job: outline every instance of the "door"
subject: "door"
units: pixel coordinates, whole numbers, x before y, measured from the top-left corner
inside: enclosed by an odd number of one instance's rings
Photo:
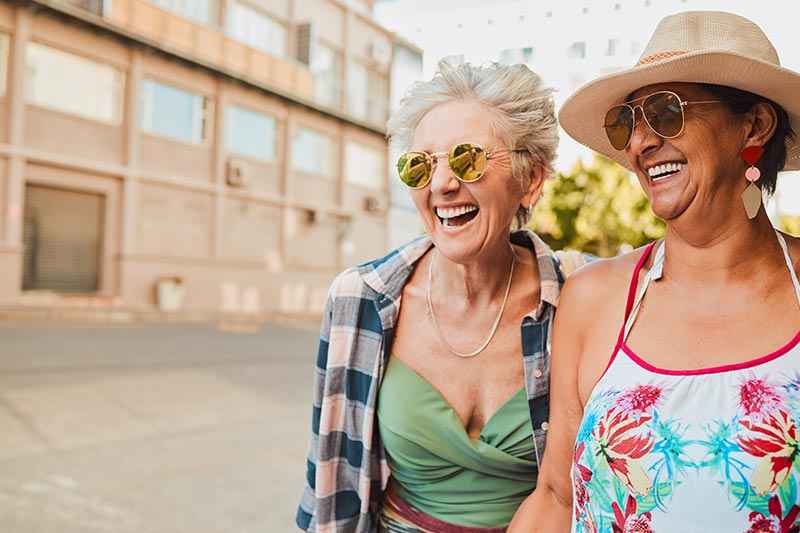
[[[101,266],[104,207],[105,199],[103,195],[28,184],[25,194],[25,211],[23,237],[24,247],[23,290],[47,290],[69,293],[90,293],[98,291]]]

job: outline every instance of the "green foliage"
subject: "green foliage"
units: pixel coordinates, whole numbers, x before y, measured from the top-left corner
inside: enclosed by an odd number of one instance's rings
[[[788,234],[796,236],[800,235],[800,216],[792,215],[784,215],[786,214],[780,216],[780,229]]]
[[[529,227],[535,231],[554,249],[571,249],[604,257],[611,257],[627,250],[641,246],[663,236],[665,224],[652,214],[646,196],[630,173],[609,159],[596,155],[590,166],[585,167],[579,160],[569,175],[560,174],[558,178],[546,184],[543,196],[537,205]]]

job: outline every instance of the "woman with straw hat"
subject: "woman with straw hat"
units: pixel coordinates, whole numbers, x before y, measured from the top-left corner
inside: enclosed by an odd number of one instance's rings
[[[743,17],[721,12],[686,12],[663,18],[635,67],[587,83],[565,102],[558,117],[566,132],[583,144],[619,162],[637,175],[655,214],[667,222],[665,238],[619,258],[588,264],[566,283],[556,317],[552,350],[552,407],[547,448],[536,491],[521,507],[508,531],[565,531],[582,532],[797,532],[800,525],[800,289],[796,273],[800,263],[800,240],[775,231],[761,204],[762,196],[774,191],[778,171],[800,169],[800,147],[793,133],[800,125],[800,75],[781,67],[775,50],[758,26]]]

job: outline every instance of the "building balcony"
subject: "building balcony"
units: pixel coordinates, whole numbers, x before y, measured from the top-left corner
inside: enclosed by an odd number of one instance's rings
[[[329,75],[315,81],[316,76],[307,65],[294,59],[274,56],[235,39],[216,26],[194,21],[180,14],[161,7],[148,0],[37,0],[37,3],[76,15],[78,11],[102,18],[102,22],[123,33],[147,43],[156,48],[243,80],[291,99],[330,113],[340,118],[367,126],[371,129],[383,130],[388,116],[388,99],[372,94],[365,95],[343,84],[342,79],[330,79]]]
[[[145,0],[51,0],[46,4],[59,4],[83,10],[103,17],[105,21],[127,33],[132,34],[152,42],[154,46],[168,52],[172,52],[202,64],[278,92],[294,99],[314,101],[314,76],[306,66],[294,61],[276,57],[241,43],[215,28],[195,22],[180,15],[161,8]]]

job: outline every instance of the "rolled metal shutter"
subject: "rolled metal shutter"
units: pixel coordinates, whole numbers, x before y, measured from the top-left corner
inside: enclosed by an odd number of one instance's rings
[[[100,262],[102,246],[104,203],[103,195],[32,185],[27,185],[25,196],[25,211],[23,241],[25,246],[23,276],[23,290],[50,290],[59,292],[78,293],[96,292],[99,288]]]

